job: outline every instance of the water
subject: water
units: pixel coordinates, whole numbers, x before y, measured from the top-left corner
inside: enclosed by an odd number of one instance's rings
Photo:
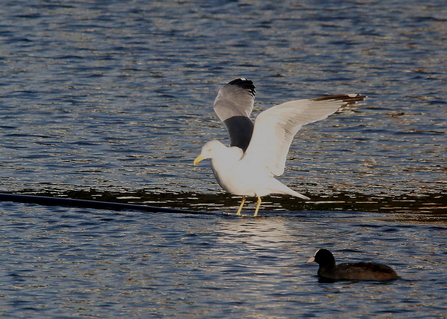
[[[394,220],[394,216],[365,213],[356,215],[342,212],[303,212],[259,219],[245,219],[217,216],[123,213],[98,210],[93,211],[71,208],[50,208],[34,205],[2,203],[2,255],[1,314],[6,317],[61,318],[94,317],[191,318],[229,318],[362,317],[444,317],[446,309],[445,261],[446,255],[445,223],[414,223]],[[316,275],[317,265],[304,263],[314,252],[317,247],[326,247],[334,251],[339,261],[377,260],[392,265],[403,279],[390,283],[319,283]]]
[[[0,202],[2,218],[2,284],[0,288],[0,314],[6,317],[220,317],[270,318],[371,316],[386,317],[444,317],[446,312],[445,288],[446,169],[447,7],[443,1],[334,2],[208,1],[132,1],[98,2],[4,1],[0,9],[0,192],[107,200],[212,212],[216,215],[192,216],[49,207]],[[369,97],[365,103],[303,128],[293,142],[283,182],[313,199],[308,203],[282,196],[265,197],[261,220],[222,217],[221,211],[236,210],[239,198],[222,193],[212,177],[209,165],[191,166],[203,143],[211,139],[227,140],[225,129],[211,109],[218,88],[239,75],[253,80],[258,87],[254,114],[270,106],[293,99],[314,97],[327,93],[362,93]],[[319,247],[331,248],[339,261],[372,259],[392,265],[404,279],[393,283],[317,283],[316,266],[303,263]]]

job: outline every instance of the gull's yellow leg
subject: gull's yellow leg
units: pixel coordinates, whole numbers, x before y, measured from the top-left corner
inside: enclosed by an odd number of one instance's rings
[[[246,199],[245,196],[242,196],[242,201],[240,206],[236,214],[236,215],[240,215],[244,204]]]
[[[255,212],[253,216],[254,217],[256,217],[258,213],[261,203],[262,202],[261,197],[258,196],[256,210],[255,208]]]

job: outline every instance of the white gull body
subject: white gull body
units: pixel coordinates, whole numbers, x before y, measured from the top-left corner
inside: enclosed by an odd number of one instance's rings
[[[260,113],[253,124],[249,117],[253,108],[255,92],[255,87],[252,81],[242,78],[231,81],[220,90],[214,103],[214,110],[226,126],[230,136],[231,146],[227,147],[219,141],[215,140],[206,143],[202,148],[201,154],[195,159],[194,164],[197,164],[204,159],[211,159],[212,168],[216,179],[221,187],[229,193],[242,196],[242,202],[236,215],[240,215],[246,196],[253,196],[258,198],[257,204],[254,216],[257,216],[261,202],[261,197],[271,194],[285,194],[298,197],[305,200],[309,200],[309,198],[295,191],[278,181],[275,177],[283,174],[287,155],[293,138],[303,125],[321,120],[334,113],[341,107],[364,100],[365,96],[357,94],[324,96],[319,98],[290,101],[270,108]]]

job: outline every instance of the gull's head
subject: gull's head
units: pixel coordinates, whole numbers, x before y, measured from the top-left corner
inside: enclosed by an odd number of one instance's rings
[[[196,165],[203,160],[206,159],[212,158],[223,149],[227,148],[220,142],[216,140],[214,140],[206,143],[202,148],[200,155],[196,157],[194,161],[194,165]]]

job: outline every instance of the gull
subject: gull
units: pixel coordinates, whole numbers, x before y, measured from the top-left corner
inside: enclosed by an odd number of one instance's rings
[[[247,196],[252,197],[257,197],[257,204],[253,217],[257,216],[262,201],[261,197],[271,194],[286,194],[306,200],[310,198],[291,189],[276,179],[275,176],[280,176],[284,173],[286,158],[292,141],[295,135],[304,125],[324,119],[342,107],[364,100],[365,96],[357,94],[329,95],[315,98],[290,101],[272,107],[260,113],[256,118],[254,123],[249,119],[254,105],[255,87],[252,81],[245,78],[238,78],[228,83],[220,89],[214,103],[214,110],[226,127],[230,137],[230,147],[227,147],[219,141],[215,140],[208,142],[203,146],[200,154],[194,161],[194,166],[205,159],[211,159],[211,164],[214,175],[219,185],[226,191],[234,195],[242,196],[242,201],[236,215],[240,215]]]

